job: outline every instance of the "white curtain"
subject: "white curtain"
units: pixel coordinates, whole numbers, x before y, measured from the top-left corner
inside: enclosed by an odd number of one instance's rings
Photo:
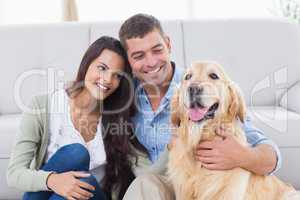
[[[78,14],[76,2],[75,0],[62,0],[62,17],[63,21],[78,21]]]

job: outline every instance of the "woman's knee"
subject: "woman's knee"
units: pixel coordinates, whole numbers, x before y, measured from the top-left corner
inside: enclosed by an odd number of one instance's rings
[[[90,160],[90,156],[88,151],[85,146],[79,143],[74,143],[72,144],[66,145],[60,148],[57,152],[57,153],[62,152],[65,156],[64,155],[66,163],[67,161],[72,163],[74,167],[74,170],[79,170],[88,171],[89,169]]]
[[[73,158],[80,159],[80,160],[89,161],[90,158],[89,153],[86,147],[83,145],[79,143],[75,143],[67,145],[66,145],[60,148],[57,152],[62,151],[65,153],[66,153]]]

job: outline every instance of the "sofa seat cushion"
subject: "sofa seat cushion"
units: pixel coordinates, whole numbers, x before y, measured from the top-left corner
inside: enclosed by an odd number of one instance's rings
[[[263,106],[257,107],[248,107],[248,113],[252,120],[254,125],[259,129],[264,131],[265,135],[271,138],[281,147],[293,147],[297,146],[300,147],[299,141],[300,141],[299,127],[300,121],[300,114],[293,112],[281,107]]]
[[[288,182],[298,189],[300,189],[300,182],[299,184],[300,177],[295,176],[295,175],[300,167],[300,163],[294,162],[297,160],[296,155],[299,155],[300,151],[300,144],[296,145],[297,141],[299,141],[299,134],[296,133],[296,127],[298,127],[300,122],[300,115],[280,107],[249,107],[248,112],[255,126],[264,131],[267,136],[275,141],[280,146],[281,152],[283,155],[283,166],[276,174],[283,180]],[[8,163],[11,149],[14,143],[15,136],[18,130],[21,114],[17,114],[13,115],[0,115],[0,137],[1,141],[4,141],[0,147],[0,172],[1,177],[4,177]],[[0,199],[21,199],[22,192],[16,190],[12,188],[7,188],[6,179],[4,178],[0,182],[0,188],[4,189],[5,193],[1,193]],[[296,173],[291,173],[292,170]]]
[[[2,141],[2,142],[0,146],[0,159],[9,158],[11,150],[12,147],[15,139],[16,134],[18,131],[20,121],[21,117],[21,114],[11,114],[7,115],[0,115],[0,141]]]
[[[280,106],[281,106],[287,109],[295,112],[299,114],[300,114],[300,81],[299,81],[288,89],[287,91],[283,96],[280,102]]]
[[[300,115],[294,112],[286,110],[285,108],[279,107],[248,107],[248,113],[252,119],[253,124],[258,128],[263,131],[266,136],[271,139],[279,146],[282,157],[282,167],[274,174],[279,177],[284,181],[293,185],[296,189],[300,190],[300,176],[299,172],[300,166],[299,158],[300,152],[300,135],[299,133]]]
[[[0,162],[0,178],[1,176],[0,183],[0,199],[3,200],[17,199],[21,199],[23,192],[18,190],[17,189],[8,187],[6,179],[6,172],[8,165],[9,159],[2,159],[1,157]]]
[[[13,146],[15,139],[16,134],[18,131],[19,126],[21,117],[21,114],[11,114],[7,115],[0,115],[0,139],[1,143],[0,148],[0,177],[4,177],[0,179],[0,186],[1,190],[0,195],[0,199],[21,199],[22,193],[22,192],[17,190],[13,188],[9,188],[7,185],[6,178],[6,172],[8,165],[11,150]]]

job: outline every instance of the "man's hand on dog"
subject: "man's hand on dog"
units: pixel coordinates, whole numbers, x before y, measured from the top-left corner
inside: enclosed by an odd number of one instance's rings
[[[206,141],[200,142],[195,151],[195,158],[202,163],[202,166],[208,169],[213,170],[225,170],[232,169],[236,167],[242,167],[243,163],[243,159],[247,158],[248,147],[243,146],[237,142],[234,138],[230,133],[230,128],[221,127],[216,130],[218,137],[211,141]]]

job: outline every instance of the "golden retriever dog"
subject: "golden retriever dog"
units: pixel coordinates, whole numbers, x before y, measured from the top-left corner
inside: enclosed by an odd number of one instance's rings
[[[223,69],[219,64],[207,61],[193,63],[191,67],[187,69],[179,88],[174,95],[171,104],[171,122],[175,129],[177,136],[176,143],[171,147],[168,165],[168,176],[174,187],[177,200],[268,200],[299,199],[293,187],[281,181],[273,175],[267,176],[256,175],[242,168],[237,168],[230,170],[209,170],[201,166],[200,162],[195,160],[194,155],[194,151],[198,143],[203,140],[212,140],[216,135],[215,130],[222,125],[231,126],[231,133],[236,140],[244,145],[248,145],[245,135],[241,127],[241,122],[244,121],[246,109],[244,101],[240,93],[225,73]]]

